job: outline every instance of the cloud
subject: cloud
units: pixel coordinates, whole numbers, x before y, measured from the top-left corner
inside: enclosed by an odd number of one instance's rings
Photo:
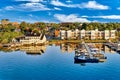
[[[56,7],[53,8],[56,10],[62,10],[60,8]]]
[[[72,4],[65,4],[57,0],[56,1],[54,0],[50,2],[52,3],[51,4],[55,6],[59,6],[68,7],[74,7],[72,8],[77,7],[80,5],[74,4],[76,5]]]
[[[120,7],[118,7],[117,10],[120,10]]]
[[[33,17],[33,15],[32,14],[28,14],[28,16]]]
[[[3,10],[1,9],[0,9],[1,12]]]
[[[5,10],[14,10],[14,7],[12,6],[9,6],[5,7]]]
[[[61,22],[91,22],[85,18],[78,17],[76,14],[65,15],[63,14],[55,14],[54,17]]]
[[[63,3],[57,0],[58,1],[53,1],[55,0],[51,1],[51,4],[55,6],[62,6],[67,7],[66,4]]]
[[[12,10],[25,11],[40,11],[47,10],[51,10],[51,9],[46,7],[46,6],[41,3],[25,3],[23,4],[11,6],[7,6],[3,9],[8,10]]]
[[[109,7],[98,3],[95,1],[88,1],[87,3],[75,4],[66,4],[61,2],[57,0],[58,1],[51,1],[51,4],[55,6],[59,6],[73,8],[83,8],[92,9],[101,10],[105,10],[109,9]]]
[[[98,3],[95,1],[90,1],[87,3],[83,3],[82,2],[81,7],[85,8],[94,9],[104,10],[109,9],[109,7]]]
[[[33,11],[46,10],[51,10],[44,5],[40,3],[24,3],[26,4],[22,4],[19,6],[23,9],[25,9]]]
[[[88,18],[88,16],[84,15],[80,17],[84,18]]]
[[[73,1],[70,0],[66,0],[67,3],[71,3]]]
[[[17,1],[23,1],[34,2],[43,2],[43,0],[14,0]]]
[[[93,16],[90,18],[97,18],[110,19],[120,19],[120,15],[107,15],[105,16]]]

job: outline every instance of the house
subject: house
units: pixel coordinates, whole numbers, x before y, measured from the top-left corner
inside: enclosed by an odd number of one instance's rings
[[[25,35],[25,37],[20,39],[20,42],[22,45],[27,44],[44,44],[46,41],[46,36],[43,34],[38,34],[34,33],[34,34]]]
[[[54,37],[59,37],[60,35],[60,30],[55,30],[54,35],[56,36]]]
[[[6,25],[10,23],[9,20],[10,19],[2,19],[1,22],[2,25]]]

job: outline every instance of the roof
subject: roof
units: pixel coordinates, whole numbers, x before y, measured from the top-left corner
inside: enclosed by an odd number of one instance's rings
[[[28,34],[24,35],[29,37],[30,36],[40,36],[40,34],[38,33],[30,33],[32,34]]]
[[[43,39],[44,35],[43,33],[40,39],[41,41]]]

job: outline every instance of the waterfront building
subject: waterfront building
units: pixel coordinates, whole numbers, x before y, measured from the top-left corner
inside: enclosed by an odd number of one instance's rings
[[[111,30],[110,33],[110,39],[115,39],[116,37],[115,33],[116,35],[116,30]]]
[[[91,30],[90,32],[91,36],[90,34],[91,40],[96,39],[96,31],[95,30]]]
[[[24,36],[24,38],[22,38],[21,37],[20,42],[22,45],[27,44],[42,44],[46,42],[46,36],[43,34],[31,34]]]
[[[60,37],[59,33],[60,35],[60,30],[55,30],[54,34],[56,38],[57,37]]]
[[[81,30],[80,33],[80,39],[84,39],[85,37],[85,30]]]
[[[61,30],[60,33],[60,39],[65,39],[66,37],[66,31],[65,30]]]
[[[66,39],[71,39],[73,36],[73,32],[71,30],[67,30],[69,31],[66,31]]]
[[[77,29],[75,29],[74,34],[74,39],[80,39],[80,31]]]
[[[115,39],[116,37],[116,30],[109,30],[99,31],[98,29],[94,30],[90,30],[86,31],[87,30],[80,30],[76,29],[74,30],[65,30],[67,31],[63,30],[60,30],[60,39],[88,39],[92,40],[99,39],[105,39],[106,40],[111,39]]]
[[[104,33],[104,39],[108,40],[110,36],[109,37],[110,33],[109,35],[109,30],[105,30]]]

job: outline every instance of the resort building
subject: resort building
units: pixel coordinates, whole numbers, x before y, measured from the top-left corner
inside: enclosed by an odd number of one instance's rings
[[[89,39],[93,40],[98,39],[105,39],[106,40],[111,39],[115,39],[116,37],[116,30],[111,30],[99,31],[98,29],[94,30],[90,30],[88,31],[84,30],[80,30],[76,29],[77,30],[60,30],[60,39]]]
[[[31,35],[26,35],[25,37],[20,39],[20,42],[22,45],[27,44],[42,44],[46,42],[46,36],[43,34],[29,34]]]

